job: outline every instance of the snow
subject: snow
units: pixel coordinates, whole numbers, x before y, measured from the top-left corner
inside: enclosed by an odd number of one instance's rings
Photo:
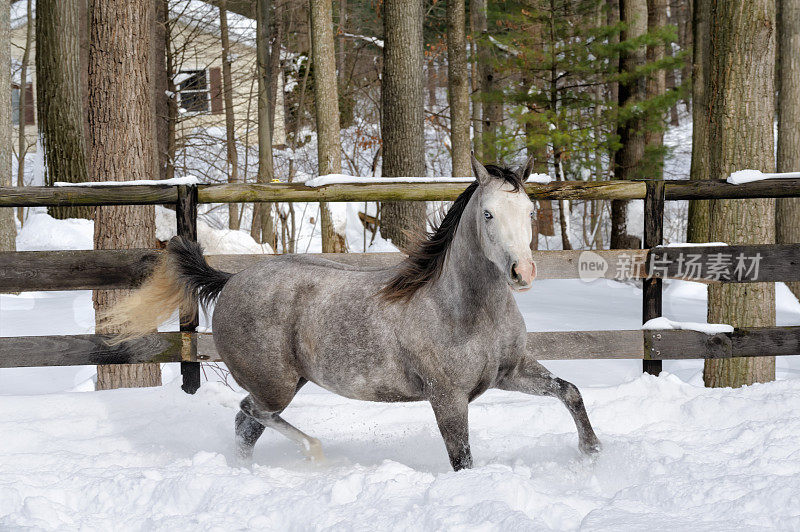
[[[369,36],[357,34],[342,32],[341,35],[347,37],[365,41],[378,47],[382,49],[384,46],[384,41],[376,37]]]
[[[17,251],[55,250],[59,249],[66,250],[87,250],[93,248],[93,242],[94,224],[92,220],[80,219],[73,219],[59,220],[52,217],[42,210],[31,210],[23,226],[17,236]]]
[[[99,181],[75,183],[69,182],[55,182],[54,186],[60,187],[81,186],[121,186],[144,185],[168,185],[172,186],[183,185],[196,185],[200,183],[197,177],[190,176],[159,180],[142,180],[120,181]]]
[[[542,184],[551,183],[552,179],[549,174],[531,173],[526,181],[526,182],[537,183],[544,183]]]
[[[267,244],[258,244],[247,232],[213,227],[203,218],[198,218],[197,224],[198,232],[198,241],[203,247],[205,254],[250,254],[273,253],[272,248]],[[177,234],[176,212],[161,206],[156,206],[156,237],[163,242],[167,241]]]
[[[410,530],[468,529],[493,530],[638,530],[647,528],[684,530],[797,529],[796,493],[800,492],[800,460],[795,439],[800,430],[800,379],[738,389],[704,389],[664,373],[660,378],[643,375],[617,386],[582,389],[587,408],[605,449],[593,460],[578,453],[574,427],[565,409],[554,400],[490,390],[471,407],[471,441],[476,468],[452,473],[429,406],[419,403],[389,405],[351,401],[313,389],[301,392],[286,413],[287,419],[322,440],[329,462],[320,464],[306,462],[291,442],[269,430],[256,445],[254,466],[238,467],[233,458],[232,424],[242,394],[217,383],[205,384],[194,397],[182,393],[176,382],[160,388],[0,397],[0,529],[193,530],[265,529]]]
[[[732,184],[740,184],[768,179],[787,179],[800,178],[800,172],[770,173],[765,173],[758,170],[748,169],[736,171],[729,175],[726,181]]]
[[[725,324],[690,322],[684,322],[674,321],[664,317],[658,317],[649,320],[642,325],[642,330],[689,330],[701,332],[708,334],[713,334],[733,332],[734,330],[733,326]]]
[[[381,177],[363,177],[340,174],[330,174],[308,179],[303,184],[309,187],[319,187],[327,185],[336,184],[369,183],[466,183],[470,183],[474,181],[474,177],[389,177],[385,178]],[[552,181],[549,175],[545,174],[531,173],[526,182],[544,183],[548,183]]]
[[[388,183],[471,183],[475,179],[471,177],[464,178],[456,177],[440,177],[436,178],[428,177],[390,177],[384,178],[351,176],[342,174],[328,174],[317,177],[308,179],[304,183],[305,186],[312,187],[319,187],[327,185],[336,184],[369,183],[373,184]]]
[[[724,242],[704,242],[700,243],[686,242],[673,242],[658,246],[656,247],[699,247],[722,246],[728,246],[728,244]]]

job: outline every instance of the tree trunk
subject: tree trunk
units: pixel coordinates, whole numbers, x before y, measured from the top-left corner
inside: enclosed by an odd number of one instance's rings
[[[154,140],[155,136],[153,91],[152,31],[155,4],[152,0],[131,0],[127,2],[94,1],[91,8],[88,118],[91,132],[88,161],[91,176],[96,181],[151,179],[157,175],[157,159]],[[155,246],[153,206],[120,206],[96,208],[94,241],[96,249],[147,248]],[[161,379],[159,364],[98,366],[97,389],[160,385]],[[123,295],[124,291],[95,291],[94,304],[97,313],[107,310]],[[114,332],[98,327],[98,332]]]
[[[482,163],[496,163],[498,158],[497,147],[497,129],[502,121],[502,102],[495,93],[499,89],[496,83],[493,62],[493,51],[488,39],[487,0],[473,0],[471,5],[474,10],[472,14],[475,25],[475,30],[478,37],[477,41],[478,67],[480,82],[482,106]]]
[[[347,0],[338,0],[338,5],[337,44],[337,69],[338,93],[340,105],[340,126],[347,129],[354,124],[355,114],[355,94],[351,87],[350,81],[353,71],[353,67],[358,54],[353,54],[353,47],[350,39],[345,36],[350,27],[349,16],[350,9]],[[358,3],[352,10],[358,9]]]
[[[470,0],[470,24],[471,46],[472,51],[470,60],[471,64],[472,114],[473,144],[473,148],[476,158],[483,160],[482,122],[483,108],[480,90],[480,83],[479,64],[477,48],[477,42],[480,37],[481,9],[484,0]]]
[[[0,102],[0,186],[12,186],[12,120],[11,97],[4,97]],[[0,10],[0,64],[7,67],[0,69],[0,86],[11,88],[10,65],[10,5],[9,1],[3,1]],[[16,251],[16,229],[14,217],[14,210],[10,208],[0,208],[0,251]]]
[[[170,94],[175,95],[174,88],[170,86],[171,76],[168,60],[169,54],[169,0],[155,0],[155,9],[156,17],[153,32],[154,91],[155,111],[156,146],[159,179],[168,179],[174,177],[174,169],[172,160],[175,152],[170,149],[172,145],[171,137],[175,127],[170,123],[174,119],[170,109],[171,103],[174,99]]]
[[[456,177],[467,177],[471,175],[470,158],[470,118],[469,95],[469,82],[466,43],[464,1],[448,0],[447,5],[447,46],[448,68],[448,92],[450,108],[451,128],[452,175]]]
[[[381,96],[382,114],[381,126],[383,158],[383,177],[426,176],[424,142],[423,21],[423,0],[385,0],[383,16],[385,46],[384,53]],[[386,202],[381,206],[381,234],[400,248],[407,248],[411,241],[409,233],[422,233],[426,228],[426,206],[424,202]]]
[[[695,3],[697,0],[681,0],[678,11],[679,21],[679,46],[681,50],[688,50],[693,49],[693,43],[698,42],[693,28],[694,22]],[[694,69],[693,62],[685,61],[681,73],[681,83],[687,83],[692,82],[692,77]],[[685,100],[686,109],[691,110],[693,104],[691,99],[688,96]],[[708,41],[703,41],[702,44],[707,45]],[[698,0],[706,2],[706,0]]]
[[[709,179],[710,151],[709,135],[710,131],[708,102],[706,98],[706,80],[709,70],[710,45],[709,22],[711,11],[711,0],[693,0],[692,25],[693,41],[698,44],[693,48],[692,73],[692,108],[693,134],[690,179],[695,180]],[[689,202],[687,237],[687,242],[709,242],[710,202],[706,200],[694,200]]]
[[[643,176],[637,173],[643,160],[645,151],[645,139],[642,119],[638,114],[628,119],[620,119],[617,130],[621,146],[614,155],[614,171],[615,179],[630,179]],[[647,30],[647,0],[620,0],[620,20],[627,26],[620,36],[622,40],[631,40],[643,36]],[[638,247],[638,238],[628,234],[627,221],[627,212],[628,200],[613,200],[611,211],[612,226],[610,248],[617,249]],[[630,106],[645,99],[645,79],[637,75],[626,82],[619,82],[618,99],[620,106]],[[646,47],[642,46],[621,53],[620,73],[631,73],[646,63]]]
[[[428,102],[428,107],[431,113],[436,112],[436,104],[437,74],[435,59],[432,52],[428,59],[426,73],[426,86]]]
[[[24,175],[25,163],[28,147],[26,135],[26,113],[28,105],[27,98],[27,83],[30,54],[33,44],[34,30],[34,25],[29,22],[33,19],[33,0],[27,0],[27,4],[26,8],[27,16],[26,20],[29,21],[27,25],[25,46],[20,67],[20,88],[18,104],[18,133],[17,186],[21,187],[24,186]],[[24,222],[24,207],[18,207],[17,214],[20,225]]]
[[[238,155],[236,144],[235,121],[233,103],[233,93],[229,36],[227,17],[227,0],[221,0],[219,9],[220,29],[222,52],[223,95],[226,131],[226,151],[228,175],[228,183],[238,183]],[[229,228],[233,230],[239,230],[239,203],[228,203]]]
[[[651,178],[663,179],[663,141],[665,122],[663,114],[656,114],[651,112],[645,132],[645,148],[647,155],[653,164],[647,166],[652,169],[654,173],[646,177]],[[667,24],[667,10],[668,4],[667,0],[647,0],[648,26],[648,32],[656,32],[664,28]],[[658,68],[648,76],[646,84],[646,100],[653,100],[663,97],[666,92],[666,69]],[[651,64],[663,60],[665,56],[665,46],[662,41],[647,47],[647,62]]]
[[[270,183],[274,177],[271,127],[270,126],[269,77],[268,65],[269,61],[269,21],[271,5],[271,0],[257,0],[256,5],[257,26],[256,37],[256,43],[258,90],[257,115],[258,119],[258,151],[259,155],[257,183]],[[254,204],[254,211],[251,229],[251,234],[258,242],[267,242],[274,250],[276,246],[274,229],[272,219],[272,204],[268,203]]]
[[[678,46],[680,50],[685,50],[682,46],[687,40],[684,34],[686,26],[682,17],[685,17],[686,0],[681,0],[677,6],[672,5],[669,10],[669,14],[667,18],[667,24],[678,27]],[[677,76],[677,70],[674,68],[667,68],[665,76],[665,85],[666,91],[673,91],[678,87]],[[680,125],[678,107],[677,101],[669,110],[669,121],[670,125],[676,127]],[[664,49],[667,57],[674,58],[673,46],[668,44]]]
[[[778,127],[777,172],[789,172],[800,171],[800,0],[778,0],[779,9],[778,24],[778,41],[779,57],[778,80],[780,85],[778,95]],[[776,240],[778,244],[800,243],[800,198],[776,199]],[[796,297],[800,298],[800,282],[792,282],[787,284]]]
[[[283,17],[275,16],[271,24],[271,28],[272,32],[268,68],[269,85],[268,89],[269,107],[269,121],[271,138],[275,144],[275,116],[278,99],[277,95],[281,65],[280,61],[281,51],[283,44]]]
[[[709,111],[710,135],[714,140],[710,147],[710,174],[716,176],[726,176],[737,169],[750,168],[768,172],[774,169],[774,135],[773,131],[776,34],[775,0],[754,0],[745,3],[719,2],[709,18],[709,34],[716,37],[711,47],[705,84]],[[733,244],[767,244],[775,242],[774,219],[774,199],[755,199],[751,200],[711,200],[710,239]],[[710,285],[709,289],[708,318],[710,322],[725,323],[738,327],[775,326],[775,291],[772,283]],[[739,386],[773,380],[775,375],[775,357],[755,357],[751,358],[705,360],[704,383],[711,387]]]
[[[169,16],[169,0],[160,0],[161,6],[160,10],[164,15],[163,47],[165,56],[165,79],[169,96],[166,99],[166,120],[162,121],[162,125],[166,123],[166,139],[159,138],[159,146],[162,142],[166,142],[165,152],[160,154],[160,163],[165,165],[162,176],[165,180],[175,177],[175,159],[177,148],[177,139],[176,130],[178,115],[177,87],[174,81],[176,73],[175,60],[176,58],[171,46],[172,25]]]
[[[320,175],[341,173],[341,147],[335,51],[334,44],[331,0],[310,0],[312,53],[314,73],[314,91],[316,107],[316,117],[318,148],[318,170]],[[322,252],[346,252],[346,245],[343,227],[338,233],[334,225],[329,207],[326,202],[320,202],[320,218],[322,238]]]
[[[45,183],[51,186],[55,181],[74,182],[88,181],[83,97],[79,43],[79,0],[39,0],[36,6],[36,51],[37,105],[39,128],[45,163]],[[56,218],[92,218],[94,207],[49,207],[48,212]]]

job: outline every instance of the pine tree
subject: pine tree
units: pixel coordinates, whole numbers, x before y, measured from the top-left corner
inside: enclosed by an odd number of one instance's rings
[[[665,112],[682,96],[682,86],[647,98],[643,91],[641,97],[619,104],[610,97],[614,84],[644,86],[647,79],[661,77],[666,69],[681,67],[685,54],[668,57],[659,56],[619,72],[616,65],[619,57],[635,50],[668,45],[676,38],[674,27],[662,26],[632,38],[619,40],[624,24],[606,22],[608,5],[600,0],[507,0],[495,6],[490,27],[500,28],[487,38],[501,53],[501,77],[518,81],[502,92],[515,123],[523,126],[518,130],[504,130],[500,135],[500,159],[512,157],[523,144],[534,156],[547,161],[554,178],[575,180],[608,178],[602,154],[613,153],[621,148],[617,125],[635,120],[640,123],[644,142],[644,123],[648,124],[655,138],[664,127]],[[656,176],[664,150],[654,142],[654,148],[645,153],[643,144],[635,174],[630,172],[627,178]],[[571,246],[566,229],[569,204],[561,201],[560,217],[563,248]]]

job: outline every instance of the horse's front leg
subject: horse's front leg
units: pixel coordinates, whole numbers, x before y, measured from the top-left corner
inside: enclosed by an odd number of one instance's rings
[[[455,471],[472,467],[473,463],[469,444],[468,425],[468,399],[460,394],[443,393],[434,395],[430,400],[440,431],[445,443],[451,465]]]
[[[568,409],[576,425],[579,437],[579,449],[586,454],[593,454],[599,452],[601,445],[591,425],[580,393],[576,386],[569,382],[553,376],[546,368],[536,361],[526,357],[508,374],[499,382],[497,387],[504,390],[517,391],[534,395],[557,397]]]

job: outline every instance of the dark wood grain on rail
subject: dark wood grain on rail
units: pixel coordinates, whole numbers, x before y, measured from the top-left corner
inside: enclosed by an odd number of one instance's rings
[[[136,205],[163,204],[175,204],[179,195],[175,186],[165,185],[127,185],[125,186],[75,186],[53,187],[0,187],[0,207],[65,206]]]

